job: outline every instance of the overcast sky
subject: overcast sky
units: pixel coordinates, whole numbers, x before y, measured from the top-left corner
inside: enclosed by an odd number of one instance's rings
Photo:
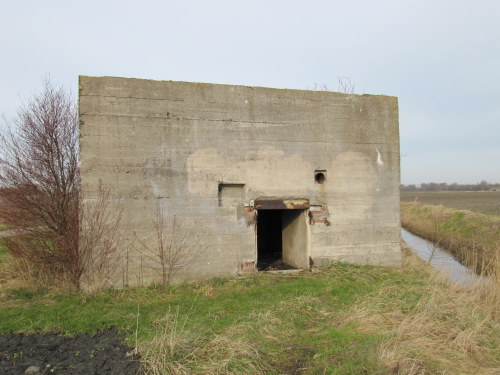
[[[243,1],[168,1],[89,0],[83,1],[1,1],[0,11],[0,113],[12,119],[20,103],[41,87],[42,78],[49,74],[53,82],[66,87],[77,94],[77,75],[115,76],[305,89],[312,88],[314,84],[325,84],[335,92],[338,88],[338,77],[348,77],[355,86],[355,93],[384,94],[399,97],[402,183],[441,182],[475,183],[481,181],[500,182],[500,0],[437,0],[295,1],[291,0]]]

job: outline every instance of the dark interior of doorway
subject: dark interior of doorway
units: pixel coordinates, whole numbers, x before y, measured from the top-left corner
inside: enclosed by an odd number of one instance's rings
[[[283,252],[282,235],[284,210],[274,210],[259,210],[257,218],[257,246],[258,250],[257,265],[257,269],[261,271],[268,270],[275,270],[290,269],[292,268],[283,263]]]

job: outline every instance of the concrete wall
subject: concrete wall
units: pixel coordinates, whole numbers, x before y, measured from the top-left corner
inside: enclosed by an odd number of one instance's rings
[[[289,210],[283,212],[282,223],[282,248],[283,262],[295,268],[307,268],[310,266],[311,246],[311,230],[309,226],[309,219],[307,210]]]
[[[153,270],[156,266],[139,242],[154,245],[155,238],[152,226],[158,204],[164,209],[166,225],[175,226],[176,235],[188,237],[201,252],[190,264],[179,271],[178,280],[228,275],[250,269],[257,255],[253,200],[262,197],[287,197],[308,199],[310,204],[310,255],[315,265],[338,260],[360,264],[400,266],[399,171],[399,138],[397,98],[388,96],[352,95],[330,92],[293,90],[180,82],[81,76],[80,81],[80,159],[84,202],[95,200],[99,181],[112,188],[113,204],[123,210],[121,228],[124,244],[113,283],[148,284],[158,276]],[[323,171],[327,179],[321,185],[315,181],[315,171]]]

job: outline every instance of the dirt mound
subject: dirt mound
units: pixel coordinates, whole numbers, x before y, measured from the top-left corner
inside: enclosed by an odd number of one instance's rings
[[[290,266],[283,262],[284,261],[280,259],[275,261],[266,268],[263,270],[266,271],[287,270],[290,270],[294,268]]]
[[[107,374],[134,375],[139,374],[140,368],[139,360],[133,353],[133,349],[123,344],[123,338],[113,329],[100,332],[93,336],[87,335],[72,337],[64,336],[53,333],[45,334],[0,334],[0,375],[22,375],[26,373],[35,374],[51,374],[94,375]]]

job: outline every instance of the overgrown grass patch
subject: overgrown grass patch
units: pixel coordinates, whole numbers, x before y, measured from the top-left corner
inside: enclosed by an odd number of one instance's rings
[[[138,288],[106,291],[92,294],[45,291],[24,286],[1,283],[0,332],[59,332],[72,335],[96,332],[113,326],[126,335],[128,344],[137,347],[148,374],[335,374],[386,373],[405,366],[407,360],[430,373],[446,370],[452,373],[453,365],[435,358],[428,347],[412,345],[412,335],[402,335],[410,330],[405,322],[416,320],[424,301],[433,300],[426,269],[407,265],[401,269],[334,264],[330,267],[307,272],[288,274],[261,273],[239,278],[213,279],[205,282],[187,283],[162,289]],[[481,333],[472,335],[479,350],[470,353],[479,353],[486,358],[485,367],[493,368],[496,362],[495,351],[499,334],[498,326],[485,311],[481,319],[486,319],[482,327],[477,328],[473,320],[462,319],[463,324],[455,329],[464,336],[473,329]],[[460,354],[461,369],[477,366],[475,357]],[[445,295],[449,293],[449,285],[439,282],[437,287]],[[446,310],[437,321],[445,321]],[[421,335],[422,326],[412,334]],[[439,331],[446,332],[450,328],[445,326]]]
[[[401,202],[402,214],[402,225],[410,231],[447,249],[459,260],[464,264],[474,269],[479,273],[484,272],[491,274],[500,273],[498,269],[500,254],[500,217],[463,210],[458,210],[442,206],[423,205],[417,202]]]
[[[0,239],[0,261],[4,260],[5,257],[9,255],[8,254],[7,249],[6,249],[4,244],[1,238]]]

